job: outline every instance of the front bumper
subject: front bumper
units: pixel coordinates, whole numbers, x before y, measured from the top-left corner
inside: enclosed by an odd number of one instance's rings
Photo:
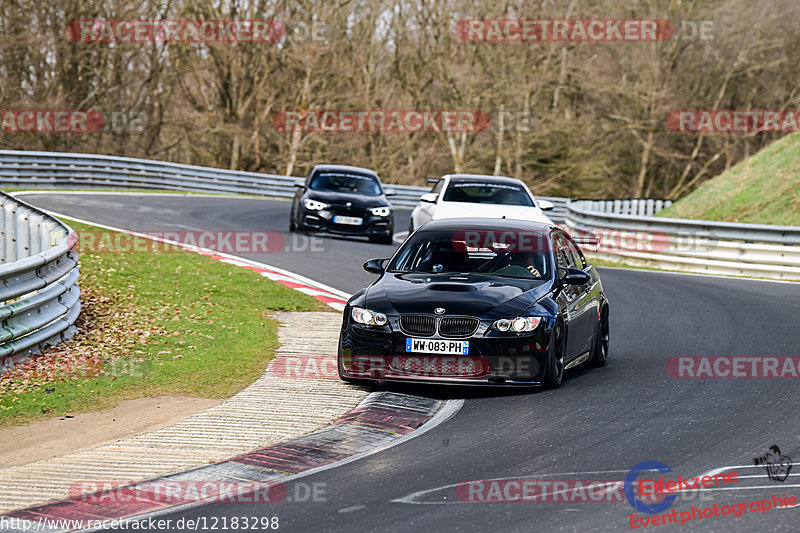
[[[389,323],[382,327],[357,325],[346,317],[341,330],[338,363],[340,377],[344,379],[453,384],[459,385],[518,386],[538,386],[543,382],[546,365],[552,320],[544,319],[537,329],[527,334],[505,334],[489,329],[491,321],[482,321],[476,333],[467,338],[452,339],[438,336],[423,337],[408,335],[400,330],[398,317],[389,317]],[[447,355],[411,352],[406,351],[406,340],[411,337],[445,341],[469,340],[469,353],[465,355]]]
[[[368,212],[362,213],[344,214],[348,216],[362,218],[362,224],[358,225],[342,224],[333,222],[335,214],[332,210],[310,211],[301,206],[300,211],[300,228],[309,231],[319,231],[337,234],[346,235],[384,236],[392,233],[392,215],[381,217],[375,216]]]

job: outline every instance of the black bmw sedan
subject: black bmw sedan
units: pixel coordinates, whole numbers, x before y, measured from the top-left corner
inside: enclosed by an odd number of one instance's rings
[[[316,165],[302,184],[298,183],[299,189],[293,199],[290,218],[290,231],[322,231],[346,235],[359,235],[368,237],[370,241],[391,244],[393,237],[393,208],[386,198],[387,194],[384,190],[376,173],[370,169],[341,165]]]
[[[390,259],[369,259],[363,268],[380,276],[376,282],[352,296],[345,307],[339,344],[338,365],[340,377],[346,381],[369,382],[389,380],[462,384],[560,386],[565,370],[585,362],[595,366],[605,366],[609,336],[609,304],[597,272],[568,234],[558,226],[518,220],[451,219],[429,222],[410,235]]]

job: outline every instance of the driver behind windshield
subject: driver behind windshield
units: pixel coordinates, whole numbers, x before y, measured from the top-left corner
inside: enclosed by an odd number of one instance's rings
[[[546,259],[544,254],[532,252],[509,252],[498,256],[499,261],[491,273],[498,275],[503,275],[517,277],[528,277],[543,278],[546,270]]]

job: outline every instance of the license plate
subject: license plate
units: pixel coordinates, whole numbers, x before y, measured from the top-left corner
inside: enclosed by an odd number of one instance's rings
[[[355,225],[362,225],[363,219],[359,217],[339,216],[334,216],[333,221],[338,224]]]
[[[436,340],[434,339],[421,339],[407,338],[406,343],[406,352],[416,352],[441,354],[462,355],[468,355],[469,351],[469,341]]]

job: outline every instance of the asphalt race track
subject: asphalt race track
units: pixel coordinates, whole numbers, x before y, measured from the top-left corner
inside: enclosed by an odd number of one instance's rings
[[[555,391],[535,391],[447,388],[402,388],[403,392],[467,399],[462,409],[446,423],[389,450],[296,480],[298,484],[324,483],[324,499],[274,504],[214,504],[164,516],[170,518],[278,516],[281,531],[565,531],[630,531],[629,517],[635,510],[626,502],[462,502],[453,486],[465,481],[504,478],[527,480],[622,480],[633,466],[644,461],[661,461],[686,478],[721,468],[731,468],[739,474],[738,483],[678,499],[668,512],[769,499],[774,494],[800,496],[799,465],[784,482],[767,480],[765,469],[753,467],[753,460],[774,444],[795,461],[800,460],[800,413],[795,379],[675,379],[666,374],[665,363],[671,356],[800,356],[800,284],[792,284],[601,268],[602,280],[611,300],[611,341],[608,366],[601,369],[578,369],[568,372],[563,387]],[[288,241],[288,201],[167,196],[67,195],[54,194],[23,196],[24,200],[55,212],[134,230],[280,230]],[[351,293],[373,280],[360,266],[371,257],[388,257],[395,247],[346,238],[317,237],[324,251],[289,251],[245,257],[290,270]],[[797,531],[797,508],[702,519],[682,527],[702,531]],[[408,211],[396,214],[395,232],[407,228]],[[677,528],[657,525],[641,529],[650,531]]]

